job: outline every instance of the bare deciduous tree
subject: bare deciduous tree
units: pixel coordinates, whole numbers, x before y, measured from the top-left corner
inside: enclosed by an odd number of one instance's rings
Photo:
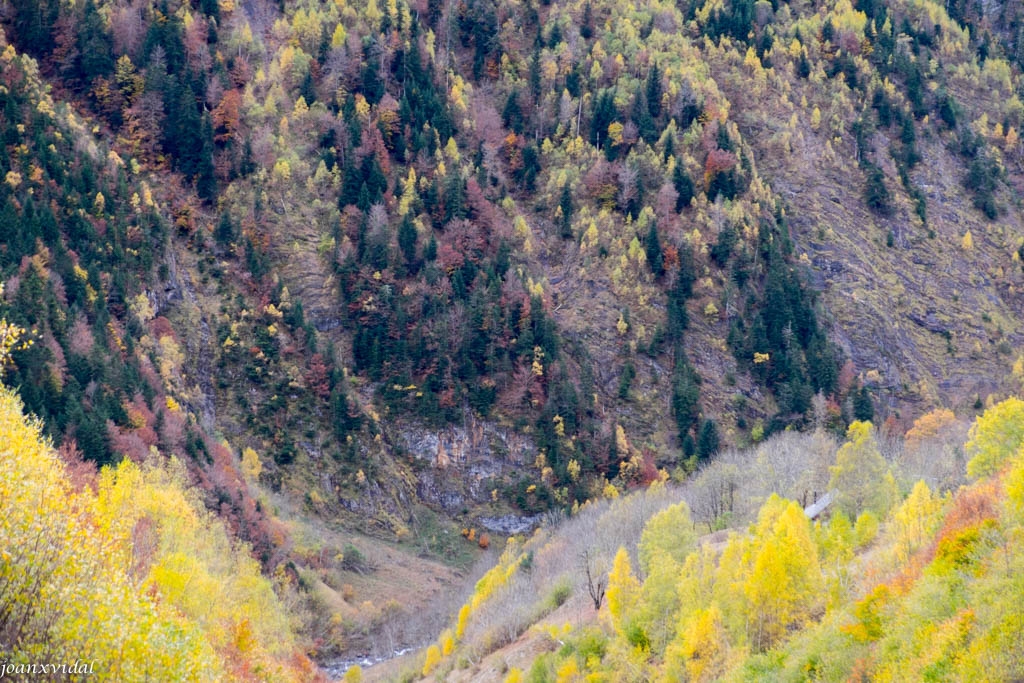
[[[581,555],[581,563],[583,567],[587,584],[588,593],[593,603],[595,611],[600,610],[606,591],[606,575],[602,572],[597,574],[595,579],[595,573],[592,569],[592,564],[589,550],[584,550]]]

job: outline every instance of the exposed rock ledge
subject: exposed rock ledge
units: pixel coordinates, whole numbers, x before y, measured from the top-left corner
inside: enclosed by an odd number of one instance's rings
[[[488,531],[508,535],[522,534],[530,531],[542,522],[543,515],[523,516],[519,516],[510,514],[498,517],[482,517],[478,520]]]

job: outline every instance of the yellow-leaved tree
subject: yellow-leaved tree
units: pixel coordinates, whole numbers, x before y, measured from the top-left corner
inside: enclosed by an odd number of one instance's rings
[[[851,518],[855,518],[864,510],[870,511],[883,518],[894,500],[895,490],[888,467],[879,449],[873,425],[869,422],[855,421],[848,428],[847,441],[837,452],[835,465],[830,468],[831,474],[830,487],[838,490],[838,506]]]
[[[848,517],[841,511],[836,511],[826,525],[816,525],[817,539],[820,553],[820,561],[826,587],[827,607],[832,608],[842,603],[846,598],[853,579],[849,565],[854,556],[854,546],[855,542],[854,529]]]
[[[613,626],[620,635],[624,634],[629,609],[635,604],[640,591],[640,584],[633,572],[629,555],[624,547],[620,547],[614,559],[612,569],[609,575],[607,594],[609,612]]]
[[[1019,525],[1024,526],[1024,447],[1022,447],[1013,461],[1014,465],[1006,479],[1006,506],[1010,517]]]
[[[440,649],[435,645],[431,645],[427,649],[424,662],[422,669],[422,676],[429,676],[440,662],[442,657]]]
[[[1012,456],[1024,445],[1024,401],[1014,396],[986,410],[984,414],[978,417],[969,432],[969,440],[965,447],[967,454],[971,458],[967,464],[968,475],[974,479],[994,474]]]
[[[752,570],[754,548],[752,538],[745,534],[731,533],[719,559],[713,578],[711,600],[717,604],[722,613],[722,621],[730,635],[731,641],[737,644],[743,643],[747,636],[748,624],[748,604],[745,592],[745,583]]]
[[[911,493],[891,514],[887,530],[892,543],[892,552],[897,563],[902,565],[908,562],[912,554],[924,546],[931,538],[941,520],[940,514],[943,507],[943,498],[935,496],[924,481],[918,481]]]
[[[744,591],[748,604],[748,638],[755,650],[764,650],[777,643],[792,626],[802,626],[821,599],[822,574],[819,565],[817,549],[811,537],[809,521],[798,503],[781,499],[774,495],[762,507],[758,521],[752,570],[744,585]]]
[[[649,563],[645,579],[642,584],[638,601],[633,612],[633,626],[641,628],[646,642],[652,651],[659,652],[663,650],[672,637],[675,627],[675,617],[679,610],[678,581],[681,565],[665,552],[658,551]]]
[[[653,651],[662,651],[673,635],[679,604],[677,586],[682,565],[695,546],[696,536],[686,503],[681,502],[668,507],[651,517],[644,527],[638,547],[640,566],[645,576],[636,610],[637,625],[642,628]]]
[[[678,649],[667,652],[666,673],[674,680],[687,680],[701,683],[716,680],[725,672],[728,650],[728,636],[722,623],[722,615],[717,605],[713,604],[708,608],[697,611],[688,621],[682,631]]]
[[[696,536],[688,507],[683,501],[670,506],[651,517],[644,527],[638,546],[639,563],[643,572],[648,573],[653,556],[661,551],[681,565],[695,546]]]

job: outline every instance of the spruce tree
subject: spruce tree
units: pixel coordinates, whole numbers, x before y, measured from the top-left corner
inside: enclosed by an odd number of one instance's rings
[[[650,116],[656,119],[660,116],[662,108],[661,104],[662,92],[661,74],[657,64],[654,64],[649,72],[646,84],[646,90],[647,108]]]
[[[214,238],[218,244],[225,246],[229,244],[233,241],[235,234],[234,226],[228,213],[224,211],[221,215],[214,233]]]
[[[866,386],[862,386],[854,395],[853,400],[853,412],[855,420],[864,421],[871,421],[874,417],[874,406],[869,391]]]
[[[591,123],[590,140],[591,144],[595,146],[603,144],[608,134],[608,126],[615,121],[618,115],[614,102],[614,90],[603,90],[595,101]]]
[[[518,99],[518,93],[514,89],[507,97],[502,113],[502,121],[505,126],[517,134],[522,133],[524,127],[523,114]]]
[[[663,252],[657,229],[656,224],[652,222],[647,233],[644,244],[646,253],[647,262],[651,270],[657,278],[661,278],[665,273]]]
[[[79,75],[86,84],[90,84],[95,77],[109,75],[114,70],[114,59],[111,38],[107,32],[104,20],[93,0],[87,0],[84,7],[82,23],[78,33],[79,65]]]
[[[213,160],[213,153],[214,147],[212,126],[209,114],[203,114],[200,135],[200,147],[196,172],[196,188],[198,196],[205,202],[209,204],[213,203],[216,198],[217,190],[217,185]]]
[[[718,452],[720,445],[720,440],[716,424],[713,419],[707,419],[703,422],[697,444],[697,456],[702,460],[707,459],[714,455]]]
[[[573,204],[570,186],[567,180],[562,189],[559,204],[561,211],[560,223],[561,233],[561,237],[565,239],[569,239],[573,238],[572,225]]]
[[[694,196],[694,184],[678,159],[677,158],[675,167],[673,171],[673,186],[677,193],[676,205],[675,209],[678,212],[689,206]]]
[[[403,219],[399,226],[398,235],[398,243],[407,267],[414,273],[416,269],[416,257],[417,231],[408,213]]]
[[[220,15],[219,0],[200,0],[200,10],[209,17],[217,21],[220,19]]]

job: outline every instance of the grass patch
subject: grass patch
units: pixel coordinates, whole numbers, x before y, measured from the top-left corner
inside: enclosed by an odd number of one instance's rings
[[[462,570],[468,569],[477,557],[477,544],[469,542],[463,538],[458,528],[452,523],[425,507],[418,507],[410,538],[400,544],[414,549],[418,556],[436,560],[452,567]]]
[[[572,592],[572,588],[568,577],[562,577],[554,586],[548,597],[547,603],[550,610],[556,609],[564,604],[571,596]]]

